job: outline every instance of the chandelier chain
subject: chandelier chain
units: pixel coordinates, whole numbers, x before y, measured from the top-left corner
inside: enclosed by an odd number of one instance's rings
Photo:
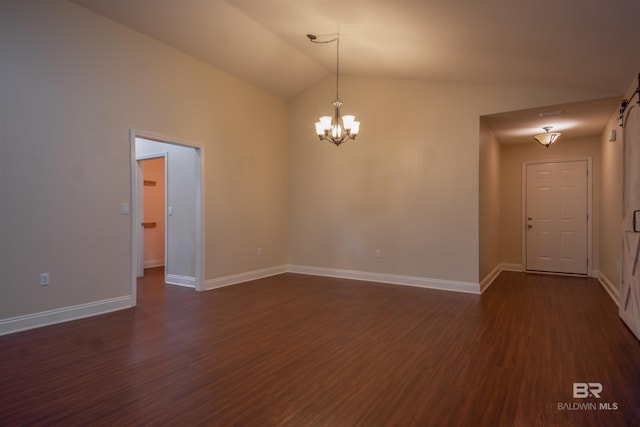
[[[336,50],[336,99],[339,99],[339,55],[340,41],[339,34],[336,38],[337,47]]]

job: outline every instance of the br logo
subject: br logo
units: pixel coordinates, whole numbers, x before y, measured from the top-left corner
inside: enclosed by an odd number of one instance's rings
[[[596,398],[601,398],[600,394],[603,389],[602,383],[573,383],[573,398],[587,398],[592,396]]]

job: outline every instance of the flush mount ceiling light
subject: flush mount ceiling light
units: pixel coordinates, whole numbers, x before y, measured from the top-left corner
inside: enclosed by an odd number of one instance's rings
[[[333,117],[329,116],[324,116],[320,117],[319,122],[315,123],[316,132],[320,140],[326,140],[338,146],[344,142],[355,139],[359,131],[360,122],[355,121],[355,116],[351,115],[341,116],[340,110],[342,103],[339,97],[339,34],[333,35],[331,39],[321,41],[317,40],[317,36],[309,33],[307,36],[311,42],[320,44],[336,42],[336,97],[332,104],[334,108]]]
[[[555,132],[549,132],[552,128],[552,126],[546,126],[542,128],[547,132],[540,134],[534,136],[534,137],[538,143],[548,148],[552,144],[557,140],[561,133]]]

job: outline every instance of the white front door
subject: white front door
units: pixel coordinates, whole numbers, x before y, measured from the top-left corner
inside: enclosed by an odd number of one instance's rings
[[[623,204],[623,245],[621,283],[619,302],[619,310],[620,316],[634,334],[640,339],[640,204],[640,107],[633,102],[630,107],[624,121],[624,181]]]
[[[530,164],[526,165],[525,237],[526,241],[526,270],[559,273],[588,274],[588,193],[588,164],[586,160]]]

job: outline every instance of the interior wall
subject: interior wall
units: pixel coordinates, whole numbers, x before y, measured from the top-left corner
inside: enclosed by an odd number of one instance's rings
[[[44,2],[22,1],[0,2],[0,82],[0,198],[4,207],[0,212],[0,269],[3,278],[0,288],[0,319],[125,297],[131,293],[131,217],[121,214],[121,204],[131,202],[130,128],[201,144],[204,151],[205,279],[286,264],[287,176],[287,106],[284,100],[65,0],[52,0]],[[50,286],[39,286],[39,273],[50,272]],[[255,254],[258,244],[264,248],[263,256]]]
[[[597,273],[599,266],[600,216],[600,181],[601,171],[600,138],[594,137],[579,139],[565,139],[561,138],[547,149],[533,140],[530,144],[523,144],[503,145],[501,149],[501,234],[501,257],[503,263],[517,265],[524,267],[522,248],[523,215],[522,210],[522,169],[524,161],[552,161],[578,159],[592,157],[592,218],[590,222],[592,229],[592,269]]]
[[[155,223],[155,227],[145,227],[143,230],[143,258],[144,268],[164,266],[165,249],[165,164],[163,157],[142,160],[140,165],[144,181],[152,181],[155,185],[143,185],[143,209],[144,217],[141,222],[150,223]]]
[[[481,119],[480,124],[480,147],[479,170],[479,276],[482,281],[498,268],[501,262],[500,239],[500,193],[501,149],[500,144],[486,124]]]
[[[290,179],[289,208],[289,262],[293,265],[409,276],[479,284],[479,117],[486,114],[595,98],[604,95],[566,90],[465,85],[409,80],[341,76],[341,96],[344,114],[353,113],[362,123],[358,139],[338,147],[317,140],[313,126],[317,118],[330,112],[335,80],[331,76],[292,99],[289,104],[289,167]],[[376,249],[383,250],[380,258],[375,257]]]

